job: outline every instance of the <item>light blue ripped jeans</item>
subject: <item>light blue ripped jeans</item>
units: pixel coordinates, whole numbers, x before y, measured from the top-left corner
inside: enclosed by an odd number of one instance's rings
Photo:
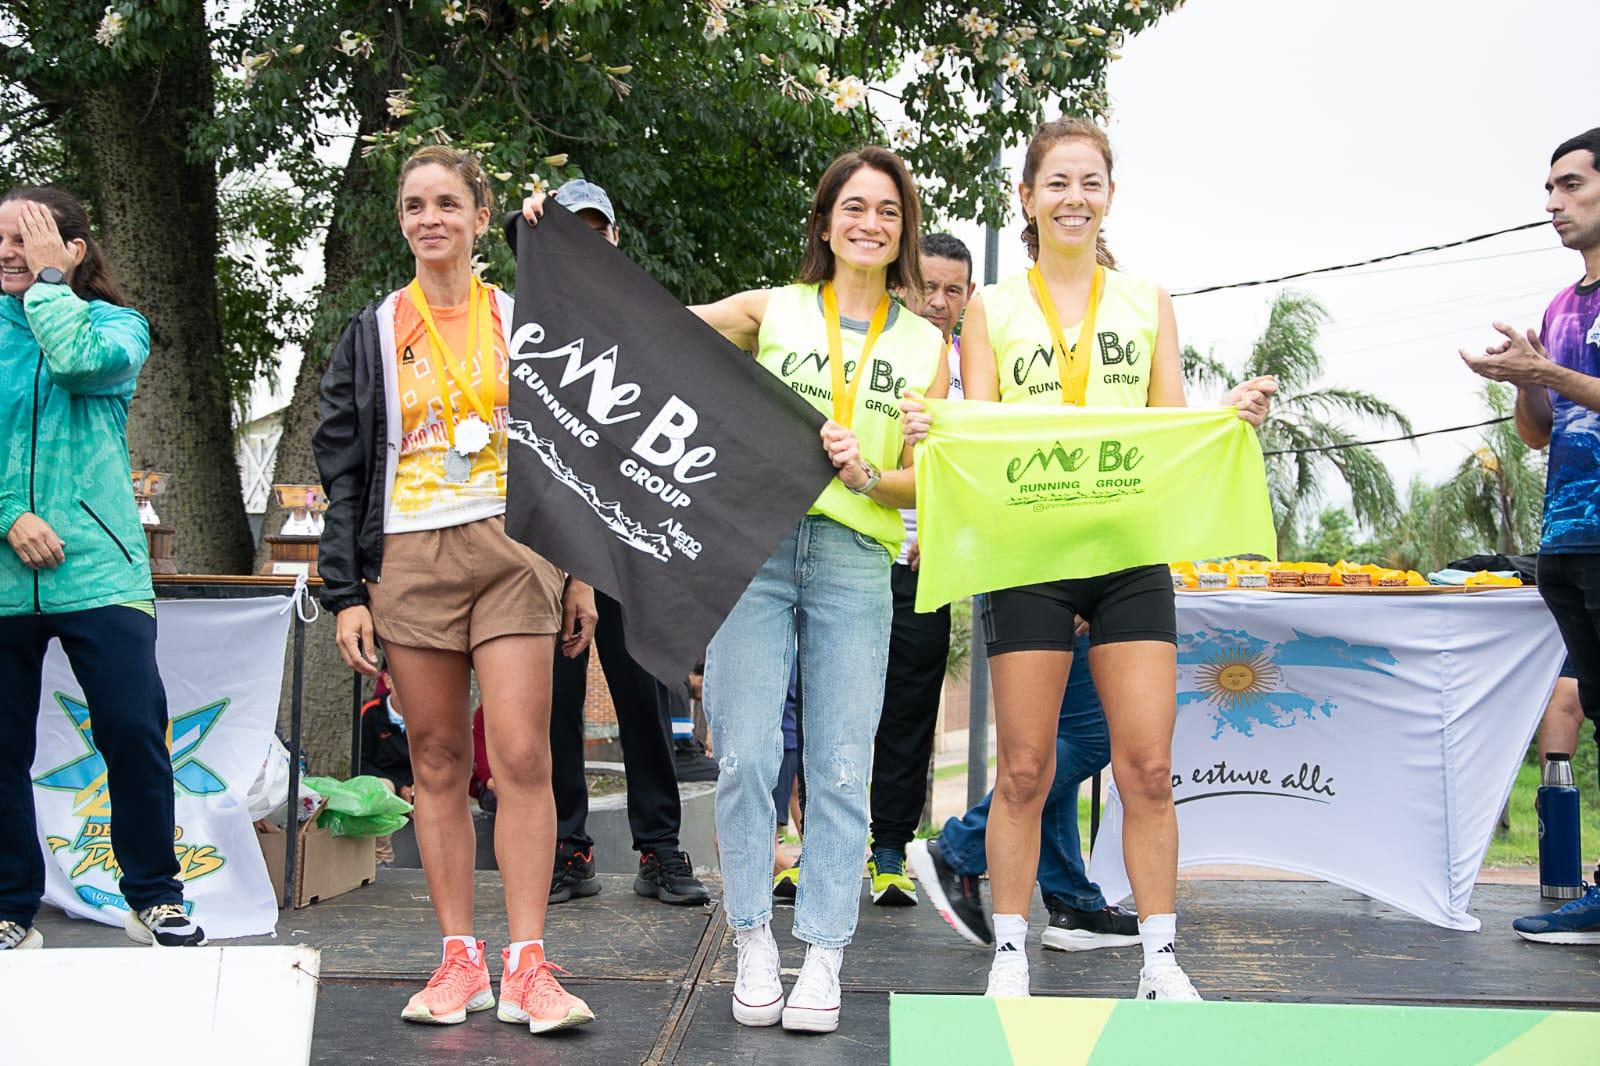
[[[720,767],[716,799],[716,826],[724,884],[724,907],[734,930],[753,928],[770,921],[776,816],[771,795],[783,758],[782,719],[792,659],[797,643],[804,715],[803,732],[806,799],[802,869],[795,909],[794,934],[800,940],[823,947],[843,947],[851,941],[857,919],[868,824],[868,783],[874,735],[881,710],[892,610],[889,554],[879,543],[831,519],[813,514],[805,517],[764,564],[710,643],[705,665],[705,703]]]

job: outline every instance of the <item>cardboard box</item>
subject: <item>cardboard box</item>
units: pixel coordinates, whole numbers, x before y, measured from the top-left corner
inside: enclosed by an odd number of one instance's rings
[[[299,825],[300,844],[296,870],[293,906],[296,910],[372,883],[376,878],[375,837],[334,837],[330,830],[316,826],[317,814]],[[281,832],[264,833],[258,825],[256,831],[276,899],[281,904],[284,894],[284,873],[286,842]]]

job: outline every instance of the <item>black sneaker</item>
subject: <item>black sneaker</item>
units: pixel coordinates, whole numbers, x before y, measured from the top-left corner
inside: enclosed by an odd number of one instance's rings
[[[640,870],[632,886],[640,896],[657,898],[664,903],[678,905],[702,905],[709,901],[709,893],[703,884],[695,877],[688,853],[675,849],[661,849],[642,852],[640,860]]]
[[[993,945],[993,936],[982,901],[978,877],[958,874],[943,856],[935,840],[914,839],[908,845],[906,854],[909,864],[940,915],[966,940],[978,946]]]
[[[194,923],[182,903],[164,903],[140,910],[130,910],[125,920],[125,930],[130,938],[140,943],[160,947],[204,946],[207,942],[202,929]]]
[[[1049,915],[1049,923],[1042,935],[1043,948],[1071,952],[1135,945],[1140,942],[1137,914],[1120,907],[1109,906],[1097,911],[1078,910],[1067,905],[1059,897],[1049,896],[1045,900]]]
[[[592,856],[592,846],[580,850],[567,841],[560,841],[557,847],[552,884],[548,900],[550,904],[562,903],[574,898],[591,896],[601,892],[601,882],[596,874]]]

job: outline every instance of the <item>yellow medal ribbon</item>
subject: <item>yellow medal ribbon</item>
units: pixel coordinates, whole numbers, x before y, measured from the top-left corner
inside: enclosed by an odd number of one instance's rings
[[[1038,266],[1034,265],[1028,272],[1029,282],[1052,335],[1053,344],[1059,353],[1057,365],[1064,403],[1080,406],[1084,405],[1096,338],[1094,330],[1097,310],[1105,283],[1105,268],[1097,266],[1093,275],[1088,303],[1075,345],[1069,349],[1066,344],[1061,325],[1047,286]]]
[[[494,426],[493,412],[498,370],[495,358],[494,333],[489,288],[474,276],[469,292],[467,352],[478,356],[480,367],[480,381],[475,391],[471,379],[470,368],[465,360],[458,357],[440,335],[419,280],[414,279],[407,288],[407,294],[420,316],[428,336],[431,348],[476,413],[492,431]],[[446,383],[440,382],[440,397],[444,408],[446,433],[453,450],[455,446],[455,412]],[[489,356],[484,359],[483,338],[488,338]]]
[[[883,295],[872,317],[853,378],[846,382],[842,348],[841,319],[836,291],[831,281],[823,284],[821,291],[828,336],[834,421],[849,429],[853,419],[856,395],[870,354],[886,325],[890,308],[890,300],[887,292]]]

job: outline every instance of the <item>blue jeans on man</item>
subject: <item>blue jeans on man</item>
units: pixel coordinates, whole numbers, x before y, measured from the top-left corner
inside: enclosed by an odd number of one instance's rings
[[[1088,879],[1083,862],[1078,821],[1078,800],[1081,784],[1110,763],[1109,735],[1104,711],[1090,675],[1088,663],[1089,638],[1082,636],[1075,641],[1074,654],[1058,721],[1055,774],[1042,813],[1038,883],[1047,902],[1053,897],[1077,911],[1099,911],[1108,906],[1099,886]],[[970,876],[982,875],[987,869],[985,842],[987,820],[993,792],[961,817],[947,820],[938,839],[939,850],[958,873]]]

